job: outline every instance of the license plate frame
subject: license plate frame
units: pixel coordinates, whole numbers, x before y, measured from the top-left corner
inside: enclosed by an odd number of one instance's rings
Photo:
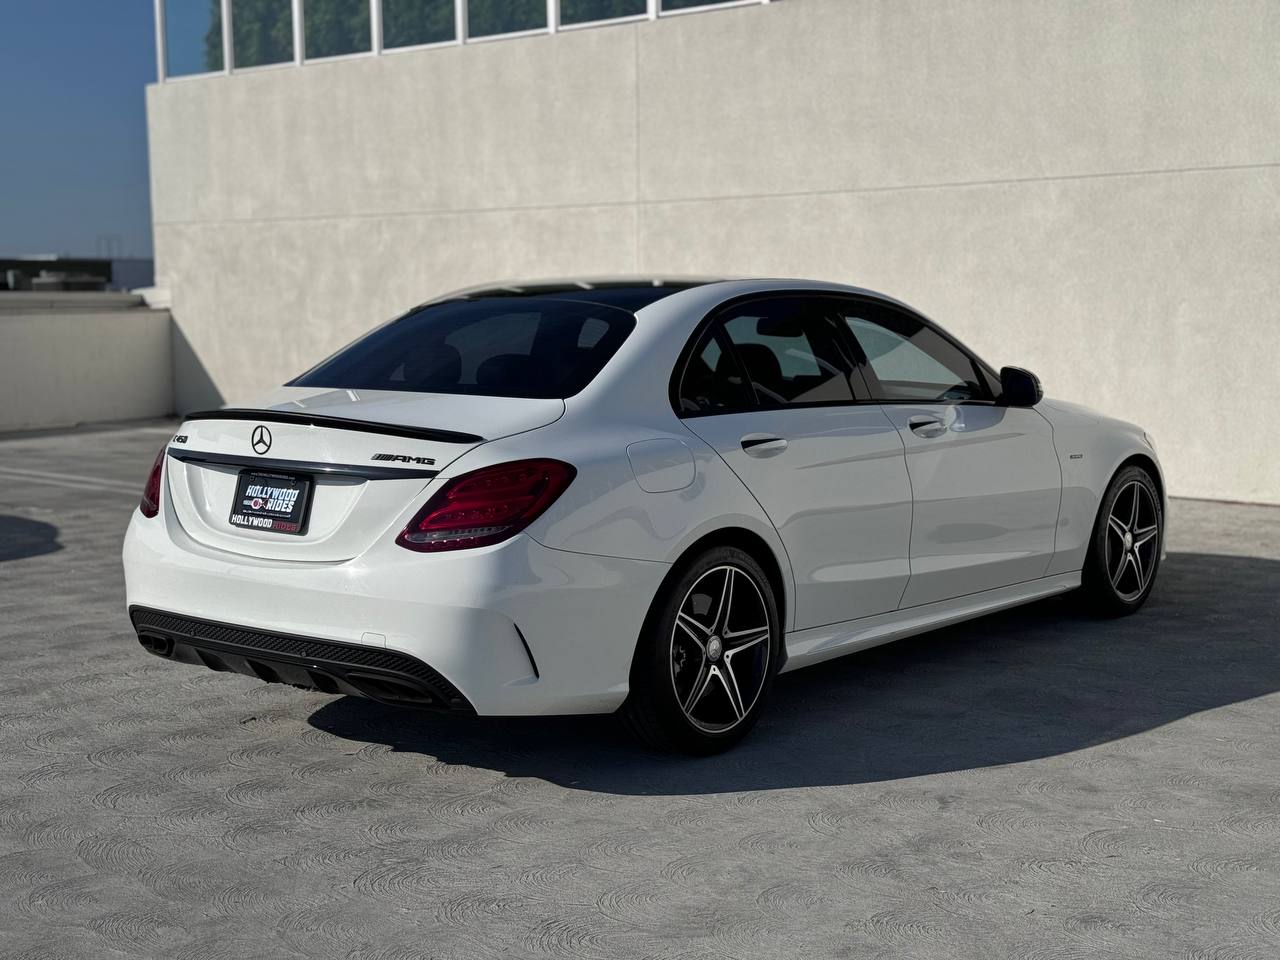
[[[234,528],[283,535],[301,536],[306,533],[315,478],[307,475],[252,468],[239,471],[228,521]]]

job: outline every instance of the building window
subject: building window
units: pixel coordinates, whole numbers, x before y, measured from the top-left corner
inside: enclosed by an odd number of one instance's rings
[[[156,0],[160,80],[262,66],[501,37],[637,19],[658,14],[771,2],[767,0]]]
[[[224,70],[221,4],[215,0],[164,0],[164,53],[167,76],[181,76],[220,71]]]
[[[293,46],[293,26],[290,0],[232,0],[233,63],[236,68],[251,67],[292,61],[294,57]]]
[[[547,28],[547,0],[469,0],[467,9],[468,15],[468,36],[479,37],[534,30]]]
[[[560,11],[560,22],[568,25],[589,22],[637,16],[641,16],[647,13],[647,0],[561,0]]]
[[[452,41],[456,39],[456,26],[454,0],[382,0],[383,34],[383,47],[390,48],[422,45]]]
[[[370,19],[370,5],[368,0],[305,0],[303,14],[305,59],[312,59],[368,52],[372,49]]]
[[[673,11],[734,2],[740,2],[740,0],[661,0],[661,8],[663,12]]]

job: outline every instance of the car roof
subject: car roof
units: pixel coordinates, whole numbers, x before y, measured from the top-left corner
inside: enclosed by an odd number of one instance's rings
[[[637,311],[657,301],[681,291],[721,281],[722,278],[678,276],[608,276],[507,282],[482,285],[452,292],[429,302],[436,303],[452,300],[466,300],[496,298],[546,298],[575,300],[617,307],[631,311]]]
[[[479,285],[454,291],[420,304],[413,309],[451,301],[498,298],[574,300],[611,306],[647,316],[655,304],[690,306],[697,310],[743,295],[777,293],[823,293],[850,294],[896,306],[920,316],[920,311],[893,297],[864,287],[829,281],[795,278],[729,277],[664,275],[611,276],[512,281]]]

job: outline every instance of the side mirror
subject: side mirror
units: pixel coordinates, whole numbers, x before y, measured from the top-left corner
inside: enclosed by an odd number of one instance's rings
[[[1039,379],[1031,372],[1023,368],[1007,366],[1001,369],[1000,374],[1002,394],[999,401],[1004,405],[1015,407],[1033,407],[1043,398],[1043,392]]]

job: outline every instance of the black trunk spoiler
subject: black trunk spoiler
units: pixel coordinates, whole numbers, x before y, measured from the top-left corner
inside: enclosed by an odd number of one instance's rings
[[[183,420],[213,420],[217,419],[296,424],[447,443],[464,444],[484,443],[484,438],[478,435],[462,432],[377,422],[292,411],[244,408],[228,408],[195,412],[184,415]]]

